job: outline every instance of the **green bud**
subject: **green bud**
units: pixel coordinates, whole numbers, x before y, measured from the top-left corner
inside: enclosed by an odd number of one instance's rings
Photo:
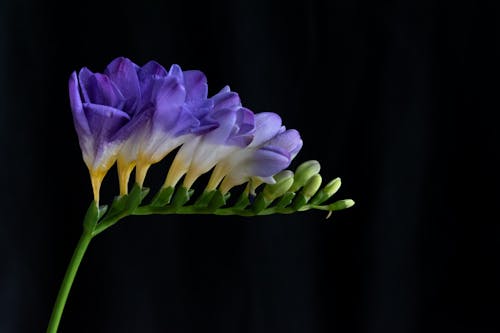
[[[326,201],[337,192],[341,185],[341,181],[340,178],[336,178],[328,183],[325,187],[318,191],[310,201],[309,204],[312,205],[317,205],[321,204]]]
[[[292,171],[288,170],[285,170],[273,176],[276,182],[275,184],[266,184],[263,190],[263,195],[266,200],[270,202],[277,198],[282,196],[287,192],[294,182],[294,175]]]
[[[308,200],[316,194],[320,187],[322,182],[322,178],[320,174],[315,174],[308,180],[303,189],[301,192],[306,198]]]
[[[328,197],[329,198],[335,194],[341,186],[341,179],[338,177],[329,182],[324,188],[323,190]]]
[[[328,210],[333,211],[337,211],[345,209],[352,207],[355,203],[353,200],[349,199],[343,199],[345,200],[340,200],[328,205]]]
[[[310,178],[316,174],[318,174],[320,170],[320,165],[318,161],[313,160],[307,161],[303,163],[296,169],[294,178],[294,182],[289,191],[291,192],[295,192],[305,185]]]

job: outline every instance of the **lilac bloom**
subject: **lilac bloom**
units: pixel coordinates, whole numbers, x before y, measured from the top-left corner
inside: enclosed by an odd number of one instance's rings
[[[140,138],[126,151],[130,160],[135,156],[137,165],[136,174],[136,182],[142,186],[147,171],[151,165],[158,162],[174,149],[200,135],[210,131],[218,127],[218,123],[211,117],[209,113],[214,103],[207,98],[208,85],[205,75],[199,71],[187,71],[183,72],[179,66],[173,65],[168,72],[156,63],[148,63],[139,72],[145,96],[148,96],[145,102],[149,107],[150,120],[147,127],[143,132],[137,134]]]
[[[213,101],[207,99],[207,85],[205,75],[199,71],[182,71],[179,66],[173,65],[168,72],[160,65],[152,60],[140,68],[128,59],[122,57],[114,60],[108,65],[103,73],[94,73],[86,68],[72,74],[69,82],[70,98],[74,121],[83,155],[84,160],[89,169],[94,190],[94,198],[98,201],[100,184],[106,173],[117,159],[121,194],[127,194],[129,176],[134,167],[138,165],[137,180],[141,186],[148,167],[162,159],[166,154],[183,143],[191,136],[203,134],[217,127],[218,123],[207,114],[212,109]]]
[[[239,150],[228,156],[217,165],[214,170],[206,190],[208,191],[213,190],[220,184],[220,188],[221,192],[225,193],[233,187],[252,180],[257,183],[275,183],[272,176],[288,167],[293,159],[301,149],[302,145],[302,141],[299,134],[296,130],[287,130],[282,126],[280,117],[273,113],[260,113],[255,115],[256,128],[253,141],[245,148]]]
[[[219,123],[219,127],[210,132],[204,134],[193,138],[181,147],[174,160],[167,176],[164,187],[175,186],[181,177],[185,175],[183,186],[189,188],[199,176],[207,172],[215,166],[218,162],[234,152],[244,148],[253,140],[253,134],[255,126],[254,115],[250,110],[242,107],[239,97],[236,93],[230,91],[229,87],[226,87],[220,92],[210,99],[213,104],[214,110],[209,113],[212,118]]]
[[[123,143],[127,139],[137,126],[140,112],[141,94],[136,71],[137,66],[129,60],[124,58],[117,58],[108,65],[104,74],[91,72],[88,68],[81,69],[79,73],[73,72],[70,77],[69,84],[70,101],[73,114],[73,118],[84,160],[90,172],[95,200],[98,204],[100,185],[106,173],[115,162],[119,151]]]

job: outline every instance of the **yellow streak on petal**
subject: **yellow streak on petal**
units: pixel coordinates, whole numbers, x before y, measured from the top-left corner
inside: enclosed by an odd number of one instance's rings
[[[144,181],[148,171],[151,165],[152,164],[142,159],[137,160],[136,173],[136,182],[142,189]]]
[[[230,170],[224,163],[217,165],[216,166],[213,171],[209,181],[207,185],[206,190],[208,192],[216,189],[217,187],[225,176]]]
[[[250,186],[250,193],[254,195],[255,195],[255,190],[256,192],[257,187],[264,183],[264,181],[259,177],[251,177],[249,182]]]
[[[188,173],[190,161],[187,160],[178,154],[177,154],[172,163],[168,173],[163,187],[175,187],[178,182],[187,171]]]
[[[122,196],[128,194],[128,185],[131,173],[133,170],[135,166],[135,161],[133,162],[127,162],[123,159],[122,158],[118,158],[117,164],[119,181],[120,191],[120,195]]]
[[[93,190],[94,200],[97,206],[99,206],[100,192],[100,188],[103,180],[107,172],[107,169],[106,171],[100,170],[91,170],[90,173],[91,181]]]
[[[191,170],[190,168],[184,179],[183,186],[188,189],[190,189],[193,184],[196,180],[202,173],[196,168],[192,168]]]
[[[224,179],[219,187],[219,191],[224,195],[228,192],[230,192],[228,191],[236,185],[231,181],[230,182],[229,178],[224,178]]]

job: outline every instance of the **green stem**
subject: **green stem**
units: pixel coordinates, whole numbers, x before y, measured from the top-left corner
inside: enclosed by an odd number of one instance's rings
[[[57,331],[66,302],[72,285],[78,269],[88,246],[92,238],[91,234],[84,231],[76,247],[66,272],[57,297],[49,323],[47,330],[47,333],[56,333]]]

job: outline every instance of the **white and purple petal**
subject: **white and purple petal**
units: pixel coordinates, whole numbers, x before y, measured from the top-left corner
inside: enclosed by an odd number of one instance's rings
[[[302,146],[302,141],[299,134],[296,130],[288,130],[287,132],[281,124],[281,118],[275,114],[271,113],[261,113],[255,115],[256,128],[254,133],[255,137],[251,144],[247,147],[229,155],[217,165],[213,172],[206,190],[213,190],[220,184],[220,190],[225,193],[233,187],[255,179],[261,182],[273,182],[273,175],[288,167],[290,163]]]

